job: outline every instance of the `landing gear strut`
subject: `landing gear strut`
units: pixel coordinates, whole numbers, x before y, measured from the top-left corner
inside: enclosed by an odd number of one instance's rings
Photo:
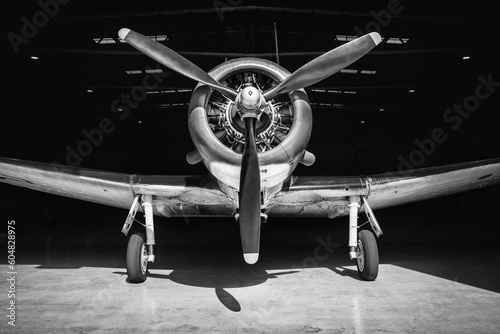
[[[154,262],[155,258],[153,251],[153,246],[155,245],[153,216],[152,203],[152,195],[142,195],[142,204],[145,214],[146,223],[143,224],[134,219],[139,207],[139,195],[135,198],[124,225],[122,231],[126,236],[135,220],[146,228],[146,237],[141,233],[136,233],[131,236],[128,243],[126,260],[128,280],[131,283],[141,283],[145,281],[147,277],[148,262]]]
[[[372,281],[377,278],[379,267],[379,262],[378,249],[374,233],[368,230],[362,230],[358,232],[358,219],[357,215],[360,208],[360,197],[356,196],[352,196],[348,199],[350,200],[349,209],[349,237],[350,259],[356,259],[357,263],[358,274],[363,280]],[[361,197],[363,202],[364,208],[369,221],[378,238],[382,233],[379,225],[368,203],[364,197]]]

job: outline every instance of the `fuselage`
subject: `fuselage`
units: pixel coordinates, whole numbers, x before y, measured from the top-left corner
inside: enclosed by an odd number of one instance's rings
[[[232,196],[239,190],[242,154],[244,143],[244,130],[234,102],[204,84],[198,84],[193,92],[188,111],[188,122],[190,134],[198,156],[198,161],[202,161],[210,173],[218,180],[221,190]],[[304,90],[297,90],[290,93],[277,96],[269,101],[257,124],[257,142],[263,200],[281,190],[283,183],[291,174],[299,162],[303,161],[312,128],[312,115],[308,97]],[[290,75],[287,70],[271,61],[255,58],[240,58],[223,63],[209,72],[214,79],[238,91],[249,85],[256,87],[261,92],[273,87]]]

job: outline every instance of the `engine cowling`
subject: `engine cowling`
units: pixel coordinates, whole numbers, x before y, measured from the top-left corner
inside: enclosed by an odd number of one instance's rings
[[[211,174],[226,185],[238,190],[242,154],[244,146],[244,124],[237,110],[237,104],[218,92],[203,84],[198,84],[193,92],[188,111],[188,120],[190,135],[200,158]],[[312,126],[312,114],[307,95],[304,90],[297,90],[290,93],[277,96],[268,102],[256,125],[256,139],[261,176],[261,188],[269,188],[279,185],[289,176],[303,157],[310,137]],[[240,58],[223,63],[209,72],[214,79],[227,86],[239,91],[250,85],[263,92],[275,86],[290,74],[287,70],[273,62],[256,58]],[[187,159],[192,162],[198,159]]]

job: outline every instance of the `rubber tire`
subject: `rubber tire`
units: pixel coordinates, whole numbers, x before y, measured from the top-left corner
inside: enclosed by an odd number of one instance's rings
[[[147,266],[145,272],[142,271],[141,260],[141,253],[145,244],[145,236],[141,233],[134,233],[129,239],[127,250],[126,262],[128,279],[129,283],[142,283],[146,280],[147,276]]]
[[[379,260],[378,249],[375,237],[371,231],[367,230],[363,230],[358,233],[358,245],[360,242],[363,248],[364,266],[363,270],[360,269],[359,262],[357,262],[358,273],[361,279],[368,281],[373,281],[377,278],[379,269]]]

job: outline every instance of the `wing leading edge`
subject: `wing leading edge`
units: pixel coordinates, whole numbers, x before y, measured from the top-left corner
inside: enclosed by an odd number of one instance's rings
[[[334,217],[348,214],[349,196],[365,196],[373,210],[422,200],[470,190],[500,183],[500,159],[487,160],[456,164],[444,166],[381,174],[364,177],[296,177],[289,188],[285,191],[280,193],[268,207],[268,215],[273,216],[293,216],[316,217]]]
[[[121,208],[129,209],[136,195],[143,194],[154,195],[154,214],[170,217],[175,216],[228,216],[233,213],[234,203],[223,193],[218,189],[215,182],[209,176],[146,176],[118,173],[44,163],[5,158],[0,158],[0,182],[48,193]]]

